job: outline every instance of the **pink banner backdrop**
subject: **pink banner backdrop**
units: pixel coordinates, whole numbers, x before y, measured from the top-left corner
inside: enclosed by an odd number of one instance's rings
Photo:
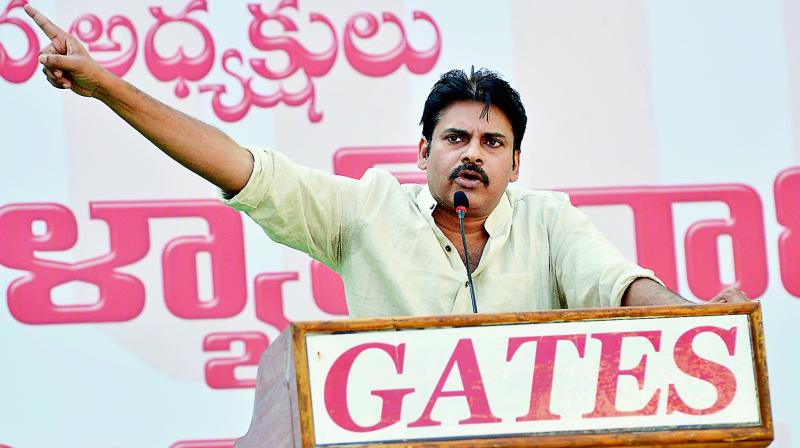
[[[488,67],[497,70],[519,90],[528,110],[529,130],[523,143],[520,181],[514,187],[564,190],[629,257],[654,270],[667,285],[694,301],[706,301],[727,285],[736,284],[763,306],[778,447],[800,446],[797,430],[800,364],[792,341],[800,318],[800,125],[797,121],[800,11],[797,1],[731,2],[722,18],[710,2],[569,1],[467,2],[284,0],[246,3],[205,0],[153,0],[149,2],[41,0],[35,6],[79,38],[101,64],[162,101],[224,130],[240,143],[275,147],[300,164],[356,179],[372,166],[386,167],[404,184],[426,181],[414,163],[422,104],[437,75],[453,68]],[[52,89],[41,74],[35,58],[48,41],[22,11],[25,0],[0,0],[0,140],[2,147],[0,206],[0,331],[0,446],[130,446],[227,447],[248,428],[258,356],[291,320],[343,318],[347,313],[340,278],[323,264],[270,241],[256,225],[219,201],[213,187],[175,164],[96,101]]]

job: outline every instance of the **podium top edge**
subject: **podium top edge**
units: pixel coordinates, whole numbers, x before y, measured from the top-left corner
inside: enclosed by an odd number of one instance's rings
[[[406,329],[429,327],[463,327],[491,325],[599,320],[634,318],[657,318],[691,316],[743,314],[760,314],[760,302],[755,301],[740,303],[708,304],[601,308],[533,311],[516,313],[441,315],[429,316],[413,316],[366,318],[314,321],[297,321],[291,323],[292,332],[298,330],[303,333],[314,332],[335,332],[350,331]]]

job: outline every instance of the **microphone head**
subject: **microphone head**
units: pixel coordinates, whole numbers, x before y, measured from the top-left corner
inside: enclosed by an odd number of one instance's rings
[[[453,198],[455,210],[458,211],[462,211],[466,212],[469,207],[469,202],[466,194],[462,191],[456,191]]]

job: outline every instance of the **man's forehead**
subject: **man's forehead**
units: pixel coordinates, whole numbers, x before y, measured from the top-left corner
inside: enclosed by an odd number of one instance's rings
[[[483,103],[471,101],[460,101],[452,104],[443,110],[436,127],[435,132],[441,132],[448,129],[456,129],[465,131],[471,133],[478,132],[482,134],[486,133],[501,134],[509,138],[512,136],[512,128],[510,122],[502,111],[494,105],[490,106],[486,115],[482,115],[485,108]]]

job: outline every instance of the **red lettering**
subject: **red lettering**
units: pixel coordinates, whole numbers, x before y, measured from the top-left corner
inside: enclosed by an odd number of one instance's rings
[[[48,324],[127,321],[137,317],[144,307],[145,296],[144,285],[137,277],[119,272],[118,268],[140,260],[149,250],[148,244],[142,244],[142,240],[147,241],[147,224],[110,213],[99,204],[91,204],[91,217],[105,220],[108,224],[110,237],[110,249],[108,253],[96,257],[73,263],[62,262],[38,257],[38,252],[51,252],[68,250],[76,244],[78,236],[77,224],[73,213],[63,205],[44,203],[40,204],[16,204],[0,207],[0,264],[16,269],[28,271],[28,274],[14,280],[8,288],[8,304],[10,313],[19,321],[30,324]],[[51,299],[51,292],[55,287],[75,281],[81,281],[98,286],[100,297],[93,303],[82,305],[55,305]],[[46,231],[40,235],[33,234],[32,224],[37,221],[45,223]]]
[[[241,218],[238,212],[216,201],[202,200],[197,201],[143,201],[90,203],[90,218],[106,221],[109,229],[109,252],[97,257],[73,263],[38,258],[38,252],[63,251],[74,247],[78,237],[77,224],[71,210],[57,204],[14,204],[0,208],[0,264],[29,272],[11,283],[8,292],[9,310],[18,321],[33,324],[104,322],[126,321],[135,318],[143,310],[145,297],[144,286],[138,278],[116,270],[140,260],[150,251],[148,220],[152,218],[197,217],[205,220],[209,228],[208,235],[177,237],[166,244],[162,257],[164,297],[168,309],[178,317],[190,319],[231,317],[241,312],[247,302]],[[99,300],[87,305],[55,305],[51,299],[51,291],[58,286],[74,281],[82,281],[98,286]],[[197,277],[197,255],[202,252],[210,254],[214,296],[204,301],[198,296]],[[44,222],[47,231],[41,235],[33,234],[31,225],[38,221]]]
[[[720,235],[729,235],[733,243],[733,258],[736,284],[751,298],[759,297],[764,293],[767,283],[766,245],[761,200],[756,191],[749,186],[738,184],[641,187],[622,187],[567,190],[575,206],[622,204],[630,206],[633,211],[636,241],[637,259],[640,264],[651,269],[672,289],[678,289],[672,204],[684,202],[724,202],[730,210],[730,218],[701,220],[689,227],[685,238],[687,277],[690,289],[699,298],[709,300],[727,286],[720,281],[717,241]]]
[[[470,417],[459,421],[459,424],[494,423],[502,420],[492,415],[484,388],[482,378],[471,339],[460,339],[457,344],[421,416],[415,421],[409,424],[408,427],[438,426],[442,423],[431,419],[431,413],[438,399],[445,397],[465,397],[470,410]],[[454,367],[458,367],[463,390],[447,391],[442,390]]]
[[[637,366],[632,369],[620,369],[621,348],[623,339],[629,337],[645,337],[658,352],[660,348],[661,331],[639,331],[636,332],[600,333],[591,336],[602,342],[601,355],[595,406],[593,411],[582,416],[588,418],[645,415],[655,415],[657,408],[660,390],[656,391],[646,405],[642,409],[627,411],[622,411],[617,408],[616,401],[619,377],[623,375],[633,376],[637,380],[639,390],[643,389],[647,357],[644,353]]]
[[[800,167],[793,167],[780,172],[774,181],[774,192],[777,221],[786,228],[779,238],[779,259],[782,283],[788,292],[796,297],[800,297],[800,257],[796,256],[800,253],[800,209],[797,205],[800,194]]]
[[[121,77],[125,75],[134,63],[138,50],[138,36],[136,30],[131,21],[127,17],[120,15],[114,15],[108,21],[105,30],[106,42],[101,42],[104,29],[103,25],[99,17],[93,14],[86,14],[76,18],[68,32],[86,44],[88,50],[93,53],[100,52],[122,52],[116,57],[106,60],[96,59],[99,64],[116,75]],[[119,28],[126,29],[130,36],[130,43],[127,49],[123,51],[121,43],[114,38],[114,31]]]
[[[310,122],[315,123],[322,119],[322,113],[317,111],[315,106],[316,94],[312,79],[327,74],[331,69],[338,53],[337,34],[332,22],[320,13],[310,13],[308,17],[310,23],[319,23],[330,32],[330,42],[326,49],[318,53],[310,51],[292,35],[304,35],[293,18],[283,12],[284,9],[298,9],[296,1],[281,1],[269,12],[264,12],[258,3],[249,3],[248,8],[253,17],[249,27],[248,37],[251,43],[257,49],[273,53],[277,51],[283,52],[289,60],[284,69],[276,70],[269,67],[267,61],[271,58],[250,58],[249,65],[259,75],[270,80],[283,80],[300,71],[306,79],[306,85],[302,90],[291,94],[285,91],[282,85],[277,93],[267,96],[261,96],[262,101],[254,101],[253,103],[262,107],[270,107],[280,101],[290,106],[298,106],[308,102],[309,106],[307,113]],[[269,36],[262,33],[263,25],[270,22],[280,26],[286,35]]]
[[[324,312],[335,315],[348,315],[348,310],[346,301],[343,281],[337,273],[322,263],[316,260],[312,260],[310,265],[311,275],[311,290],[313,298],[317,306]]]
[[[281,25],[284,31],[295,32],[301,30],[294,20],[282,12],[283,9],[298,9],[296,2],[281,2],[269,12],[264,11],[258,3],[248,4],[248,9],[253,18],[248,30],[248,36],[253,47],[265,51],[279,51],[284,52],[288,59],[287,66],[280,70],[275,70],[267,66],[267,58],[252,58],[250,64],[256,73],[268,79],[275,80],[285,79],[301,69],[308,77],[319,77],[328,73],[334,64],[338,51],[336,30],[329,19],[318,13],[310,13],[309,22],[322,24],[330,34],[331,38],[327,48],[319,53],[311,52],[295,38],[290,36],[268,36],[262,33],[264,23],[273,22]]]
[[[155,24],[149,29],[145,37],[144,54],[146,64],[151,73],[159,80],[164,81],[178,80],[175,89],[175,94],[180,98],[185,98],[190,92],[187,81],[197,81],[203,79],[212,69],[215,57],[215,48],[212,36],[206,27],[199,21],[188,16],[195,11],[208,11],[207,0],[190,0],[183,10],[174,16],[166,14],[161,6],[149,7],[150,12],[156,20]],[[195,56],[187,56],[185,46],[180,46],[176,54],[163,58],[156,49],[155,38],[160,28],[164,25],[175,22],[181,22],[194,27],[201,35],[203,42],[202,50]]]
[[[708,407],[701,409],[691,407],[682,400],[673,384],[669,384],[667,407],[667,415],[677,411],[685,414],[696,415],[706,415],[715,413],[727,407],[733,399],[737,388],[736,377],[727,367],[701,357],[694,352],[692,345],[695,338],[698,334],[709,332],[718,335],[724,342],[729,355],[733,356],[735,352],[735,344],[737,328],[733,327],[727,331],[719,327],[701,326],[689,330],[679,337],[675,344],[674,355],[675,362],[679,369],[689,375],[707,382],[711,384],[716,388],[717,396],[715,403]]]
[[[556,350],[558,341],[571,341],[575,346],[580,357],[584,357],[586,337],[585,333],[572,335],[559,335],[510,338],[507,353],[507,361],[511,360],[519,347],[525,343],[535,341],[536,345],[534,368],[530,399],[530,407],[527,414],[516,419],[516,421],[549,420],[557,420],[561,417],[550,412],[551,397]]]
[[[279,331],[283,331],[290,323],[284,313],[282,284],[288,281],[294,281],[298,280],[298,274],[295,272],[278,272],[274,273],[262,273],[255,277],[255,301],[256,317],[260,320],[274,327]]]
[[[730,236],[733,248],[733,261],[735,277],[734,283],[752,298],[760,297],[766,289],[768,276],[767,267],[765,234],[763,220],[763,207],[758,193],[750,186],[734,184],[735,185],[705,186],[697,189],[695,196],[702,200],[716,200],[725,203],[730,211],[730,218],[703,220],[692,224],[687,230],[685,242],[687,281],[691,290],[696,297],[707,300],[712,298],[728,286],[720,281],[720,268],[718,252],[718,238],[723,235]]]
[[[26,81],[36,72],[37,64],[37,55],[40,45],[36,33],[24,19],[8,16],[15,9],[22,9],[27,2],[26,0],[11,0],[2,11],[0,9],[0,25],[9,24],[18,28],[25,36],[27,45],[25,53],[20,59],[13,59],[4,46],[0,42],[0,77],[11,83],[21,83]]]
[[[334,154],[333,160],[334,174],[360,179],[368,169],[380,164],[400,164],[405,163],[412,164],[416,162],[418,150],[416,146],[397,146],[395,147],[349,147],[338,149]],[[425,184],[427,180],[425,173],[415,169],[411,171],[391,172],[401,183],[416,183]]]
[[[247,297],[244,261],[244,248],[241,217],[238,212],[216,201],[206,200],[191,201],[162,201],[151,203],[143,202],[126,206],[126,214],[138,212],[149,218],[180,217],[199,217],[207,222],[209,230],[207,235],[194,235],[175,238],[165,245],[162,256],[164,298],[167,308],[177,317],[188,319],[224,318],[234,316],[241,312],[246,303]],[[212,296],[208,301],[199,298],[197,275],[197,255],[201,253],[209,253],[211,260]]]
[[[393,345],[382,343],[366,343],[351,348],[346,351],[333,363],[325,381],[324,392],[324,401],[326,409],[332,421],[345,430],[356,432],[368,432],[378,430],[389,426],[399,421],[401,414],[402,401],[405,396],[415,390],[414,388],[375,390],[370,394],[382,398],[381,416],[378,422],[370,426],[361,426],[354,421],[349,411],[347,400],[348,380],[353,364],[357,357],[366,350],[377,349],[382,351],[389,355],[395,365],[396,373],[402,374],[405,348],[405,344]]]
[[[398,30],[402,40],[387,52],[380,54],[373,54],[362,51],[356,46],[354,36],[363,39],[371,38],[379,32],[380,26],[375,16],[366,12],[358,13],[350,17],[345,26],[343,41],[345,54],[352,67],[365,75],[376,77],[385,76],[395,71],[404,64],[411,73],[421,74],[430,71],[438,59],[441,48],[441,38],[439,28],[430,15],[420,11],[413,11],[413,21],[425,21],[431,25],[436,36],[434,44],[429,49],[422,51],[416,51],[408,44],[404,25],[396,15],[390,12],[383,12],[382,17],[383,24],[392,23]]]
[[[235,372],[236,368],[242,366],[257,366],[260,357],[269,344],[269,338],[261,332],[227,332],[225,333],[212,333],[206,336],[203,341],[203,348],[205,352],[229,351],[234,342],[242,342],[244,346],[244,352],[241,356],[211,359],[205,364],[205,378],[208,386],[215,389],[251,388],[256,386],[256,378],[240,379],[236,377]]]

